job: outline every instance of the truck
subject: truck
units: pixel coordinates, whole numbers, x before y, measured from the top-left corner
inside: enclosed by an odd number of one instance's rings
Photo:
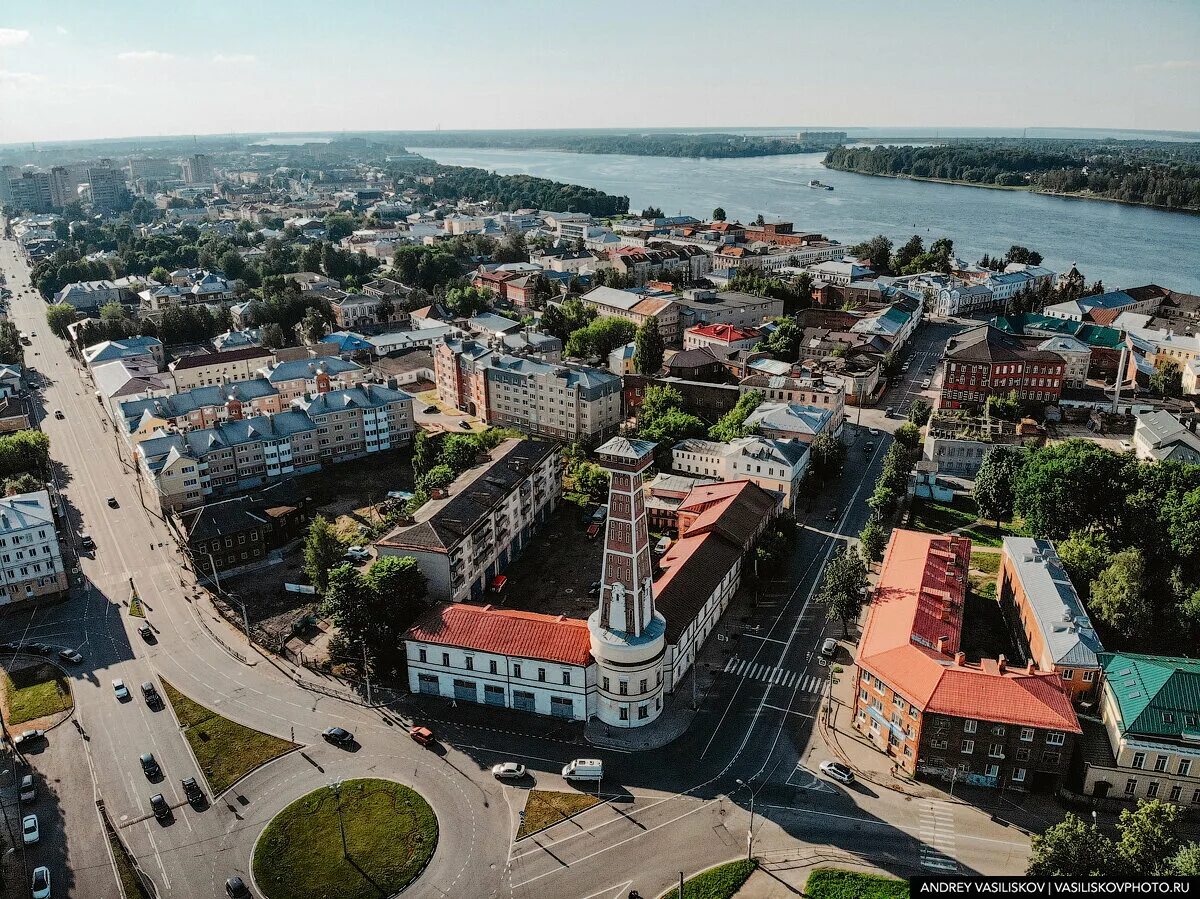
[[[562,777],[567,780],[601,781],[603,777],[603,761],[595,759],[575,759],[562,768]]]

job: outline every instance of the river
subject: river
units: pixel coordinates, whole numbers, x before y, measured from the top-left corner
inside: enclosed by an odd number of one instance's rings
[[[567,153],[558,151],[426,148],[411,147],[413,151],[445,164],[479,167],[503,174],[524,173],[628,196],[634,211],[653,204],[668,214],[685,213],[704,218],[719,206],[732,218],[750,221],[761,213],[769,220],[793,221],[797,229],[817,231],[849,245],[883,232],[899,244],[916,232],[928,243],[943,236],[954,240],[957,254],[973,262],[985,254],[1002,254],[1014,243],[1042,252],[1047,267],[1064,272],[1075,261],[1089,282],[1100,278],[1109,289],[1155,283],[1171,289],[1200,294],[1200,217],[1110,202],[1044,196],[1022,191],[1006,191],[854,174],[824,169],[822,153],[731,159],[695,159]],[[806,186],[811,178],[833,185],[834,191],[815,190]]]

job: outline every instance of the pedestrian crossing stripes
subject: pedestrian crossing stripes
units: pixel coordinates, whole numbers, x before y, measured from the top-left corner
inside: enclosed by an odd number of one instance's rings
[[[931,803],[922,803],[920,814],[920,825],[919,836],[921,843],[920,854],[921,866],[944,872],[957,872],[958,866],[954,860],[955,848],[955,827],[952,812],[944,806]]]
[[[825,689],[826,677],[795,672],[779,666],[774,666],[733,657],[728,660],[724,670],[733,676],[749,678],[786,689],[795,688],[800,692],[819,693]]]

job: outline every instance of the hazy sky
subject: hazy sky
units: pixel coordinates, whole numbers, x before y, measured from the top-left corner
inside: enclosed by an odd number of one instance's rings
[[[436,0],[377,2],[293,0],[57,0],[0,6],[0,142],[241,131],[666,126],[1046,126],[1200,130],[1200,0],[834,0],[777,2],[626,0]]]

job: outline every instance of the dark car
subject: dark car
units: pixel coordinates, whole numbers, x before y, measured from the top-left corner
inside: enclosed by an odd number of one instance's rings
[[[26,748],[40,742],[45,736],[44,731],[36,729],[22,731],[13,740],[14,746],[21,748]]]
[[[199,804],[203,802],[205,798],[204,794],[197,781],[194,777],[189,777],[181,780],[181,785],[185,796],[190,803]]]
[[[156,640],[153,630],[149,624],[144,622],[138,628],[138,632],[142,639],[148,643],[152,643]]]
[[[225,887],[227,895],[233,899],[244,899],[251,895],[243,880],[238,875],[230,878],[226,881]]]
[[[39,642],[28,645],[30,650],[40,655],[48,655],[54,652],[54,647],[48,644]]]
[[[154,684],[150,682],[143,682],[140,687],[143,696],[148,706],[155,707],[161,704],[161,698]]]
[[[85,551],[90,551],[95,549],[95,543],[92,537],[87,534],[83,534],[80,539],[80,546]]]
[[[323,731],[322,735],[325,740],[336,745],[348,745],[354,743],[354,734],[345,729],[340,727],[331,727]]]
[[[171,817],[171,808],[162,793],[155,794],[150,797],[150,805],[155,818],[161,821]]]
[[[139,760],[144,773],[148,779],[154,780],[162,776],[161,768],[154,757],[152,753],[146,753],[141,755]]]
[[[107,498],[107,505],[114,509],[119,507],[119,503],[115,497],[111,496]]]
[[[61,410],[55,410],[54,417],[58,420],[62,420],[65,416]]]
[[[466,430],[471,430],[471,424],[466,421],[459,421],[459,427]]]
[[[436,414],[441,410],[435,405],[431,405],[424,408],[423,411],[424,414]]]

